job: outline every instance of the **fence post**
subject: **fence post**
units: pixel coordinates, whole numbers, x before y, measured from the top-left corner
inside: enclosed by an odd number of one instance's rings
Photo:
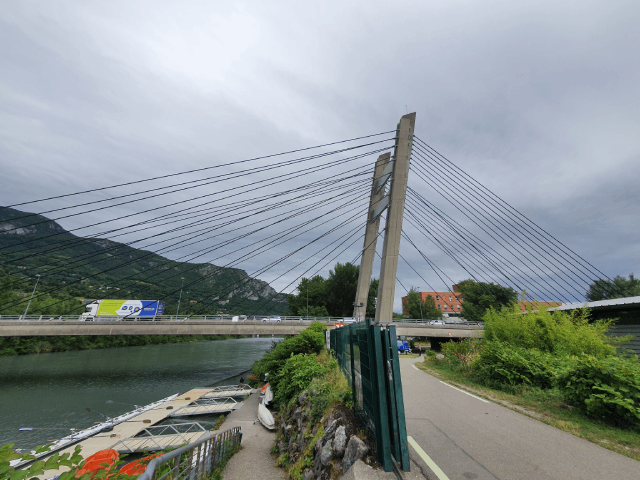
[[[402,117],[398,125],[393,163],[393,170],[389,194],[389,206],[386,217],[385,234],[379,284],[375,323],[392,321],[396,278],[404,208],[415,123],[415,112]]]

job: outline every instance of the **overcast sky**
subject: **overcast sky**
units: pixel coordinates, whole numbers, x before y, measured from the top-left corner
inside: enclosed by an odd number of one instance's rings
[[[6,205],[264,155],[392,130],[405,112],[417,112],[416,135],[609,276],[640,274],[640,189],[640,64],[638,60],[640,3],[632,1],[364,2],[168,2],[155,0],[127,2],[35,1],[5,2],[0,12],[0,203]],[[470,276],[422,237],[420,248],[456,281]],[[447,289],[418,254],[404,242],[401,251],[437,290]],[[281,290],[297,276],[280,268],[259,276]],[[397,275],[404,285],[427,289],[426,283],[401,261]],[[60,220],[65,229],[85,226],[105,214],[99,213]],[[72,204],[70,200],[17,207],[36,212]],[[434,202],[438,195],[412,177],[410,184]],[[361,241],[337,260],[351,261],[361,246]],[[238,266],[250,272],[263,264],[257,261]],[[402,287],[397,285],[395,310],[399,312]],[[357,165],[374,164],[373,156]],[[162,196],[155,205],[170,201]]]

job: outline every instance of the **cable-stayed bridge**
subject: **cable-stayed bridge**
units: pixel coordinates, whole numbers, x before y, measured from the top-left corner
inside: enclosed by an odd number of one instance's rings
[[[402,276],[416,279],[433,291],[449,291],[462,278],[498,283],[523,293],[523,300],[562,303],[584,301],[590,283],[607,275],[469,175],[415,133],[415,114],[404,115],[395,130],[254,158],[239,160],[213,159],[210,166],[6,205],[13,210],[37,210],[39,214],[19,213],[1,225],[3,238],[19,239],[0,246],[0,264],[24,276],[2,288],[29,290],[39,276],[44,285],[32,294],[0,303],[0,316],[23,308],[28,314],[31,300],[49,298],[48,307],[56,304],[56,293],[73,287],[86,288],[110,273],[128,271],[112,287],[121,298],[138,298],[152,283],[175,282],[206,265],[206,272],[176,288],[166,288],[155,298],[165,302],[196,288],[216,293],[201,294],[188,317],[222,309],[240,295],[257,299],[251,315],[264,314],[282,307],[283,295],[294,293],[301,279],[324,273],[338,262],[360,264],[360,279],[352,316],[362,317],[371,277],[380,277],[376,322],[391,322],[396,290],[404,293],[411,286]],[[228,268],[244,268],[249,276],[229,284],[222,292],[215,280]],[[161,254],[167,261],[150,261],[143,269],[129,270],[134,262],[123,245],[145,251],[136,261]],[[101,246],[100,252],[84,251],[72,256],[64,254],[85,239],[95,239]],[[248,287],[250,278],[261,278],[277,290],[262,296]],[[112,291],[96,289],[92,292],[95,298],[113,298]],[[187,271],[169,267],[169,261],[189,262]],[[51,220],[64,223],[67,233],[58,230]],[[75,307],[64,315],[80,315],[83,308]],[[45,264],[35,265],[34,259],[47,257]],[[109,260],[95,263],[97,257],[107,254]],[[29,232],[47,231],[32,238]]]

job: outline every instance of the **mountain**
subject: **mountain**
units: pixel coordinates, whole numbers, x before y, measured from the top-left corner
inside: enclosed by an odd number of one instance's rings
[[[41,275],[37,294],[66,295],[82,299],[100,299],[105,298],[162,300],[166,302],[166,313],[175,313],[183,277],[184,283],[180,313],[211,314],[220,312],[248,314],[284,314],[287,308],[286,295],[279,294],[266,282],[250,277],[241,269],[219,267],[209,263],[198,264],[174,261],[151,252],[106,239],[80,237],[68,232],[56,222],[43,216],[0,206],[0,266],[13,280],[1,282],[0,288],[14,288],[18,297],[30,294],[34,280],[17,282],[15,280]],[[73,313],[81,313],[85,309],[79,305]]]

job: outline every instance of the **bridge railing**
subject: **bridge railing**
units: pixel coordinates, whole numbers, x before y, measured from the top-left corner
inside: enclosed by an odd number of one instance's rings
[[[241,444],[242,434],[240,427],[235,427],[221,433],[203,438],[195,442],[167,453],[150,461],[146,469],[137,479],[142,480],[163,480],[167,479],[178,480],[184,479],[195,480],[208,477],[218,464],[224,461],[233,448]]]
[[[197,315],[192,316],[184,315],[161,315],[163,316],[147,317],[101,316],[93,317],[90,322],[132,321],[139,322],[159,321],[166,322],[200,321],[213,322],[218,321],[222,322],[245,323],[255,323],[264,322],[273,323],[290,322],[303,323],[322,322],[327,324],[343,322],[345,319],[341,317],[316,317],[294,316],[278,316],[279,320],[275,320],[273,316],[261,315],[250,316],[234,320],[232,315]],[[81,315],[0,315],[0,321],[27,321],[31,322],[54,321],[85,321]]]

